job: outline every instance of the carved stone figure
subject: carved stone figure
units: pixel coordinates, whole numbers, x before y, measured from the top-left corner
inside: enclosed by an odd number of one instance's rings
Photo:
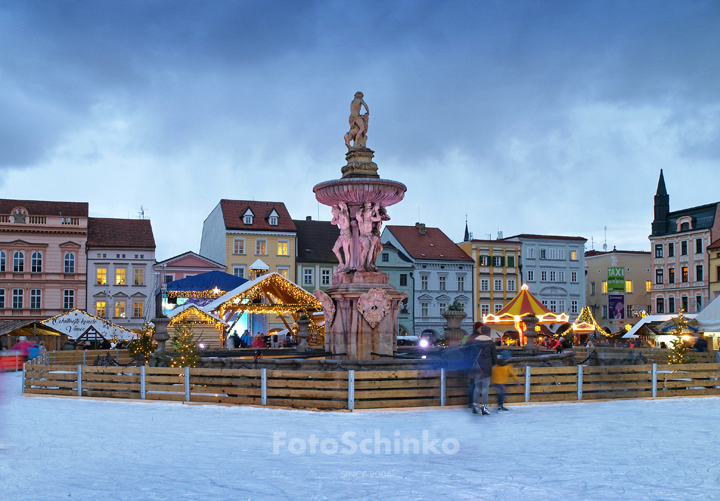
[[[344,270],[350,265],[351,259],[351,247],[352,239],[351,222],[348,207],[346,203],[342,202],[332,207],[331,211],[333,215],[332,224],[337,224],[340,229],[340,234],[332,250],[338,259],[339,263],[338,270]],[[344,259],[340,252],[341,247],[344,254]]]
[[[362,294],[358,300],[357,307],[358,311],[362,314],[364,319],[370,324],[371,328],[375,329],[383,318],[391,311],[391,298],[387,295],[383,289],[373,288],[366,293]]]
[[[385,208],[377,204],[377,212],[380,220],[374,222],[371,243],[371,252],[368,258],[368,263],[372,268],[377,269],[375,265],[378,257],[382,251],[383,247],[380,238],[382,222],[385,221],[389,221],[390,219]]]
[[[345,135],[344,139],[348,150],[366,147],[368,125],[369,119],[369,109],[363,98],[364,96],[362,92],[356,92],[350,106],[351,112],[349,119],[350,130]],[[360,113],[363,106],[365,107],[366,114]],[[349,141],[353,141],[352,148]]]
[[[321,302],[323,309],[325,317],[325,328],[326,332],[328,331],[330,326],[334,320],[336,309],[335,304],[332,298],[327,294],[323,291],[318,289],[313,291],[314,296]]]
[[[370,271],[377,271],[375,264],[371,260],[376,243],[375,235],[374,233],[376,224],[382,220],[378,210],[379,206],[377,203],[365,202],[362,209],[357,212],[356,217],[358,227],[360,242],[360,253],[359,266],[365,270]]]
[[[16,223],[20,223],[24,224],[26,222],[27,212],[22,208],[17,208],[13,213],[13,222]]]

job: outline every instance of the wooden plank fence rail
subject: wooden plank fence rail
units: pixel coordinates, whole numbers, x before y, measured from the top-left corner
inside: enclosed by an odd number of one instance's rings
[[[23,393],[36,394],[178,401],[244,405],[264,405],[290,408],[337,409],[369,409],[455,405],[467,405],[470,380],[465,374],[449,373],[440,370],[364,371],[298,371],[284,370],[124,367],[100,367],[81,365],[40,364],[36,360],[24,366]],[[720,363],[698,363],[681,365],[655,364],[629,366],[520,367],[515,369],[520,384],[506,386],[506,403],[541,402],[709,395],[720,395]]]
[[[91,367],[98,356],[103,357],[109,353],[115,361],[122,365],[131,364],[132,358],[129,354],[127,349],[107,349],[105,350],[98,350],[56,351],[47,352],[39,357],[41,362],[48,364],[71,365],[87,365]]]

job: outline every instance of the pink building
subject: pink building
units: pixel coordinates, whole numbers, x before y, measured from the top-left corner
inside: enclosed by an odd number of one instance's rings
[[[86,303],[86,257],[85,250],[87,239],[88,203],[17,200],[0,199],[0,320],[41,320],[75,308],[84,308]]]
[[[708,247],[720,237],[720,218],[718,214],[719,202],[670,212],[669,197],[661,171],[654,203],[654,218],[650,237],[652,257],[652,286],[651,290],[653,313],[676,313],[681,309],[689,313],[699,313],[711,300],[709,295],[710,273],[710,256],[707,251]]]
[[[191,251],[184,253],[156,263],[153,267],[156,287],[154,293],[156,297],[156,311],[164,311],[172,309],[175,305],[168,304],[166,290],[162,288],[162,284],[212,271],[218,271],[225,272],[227,266],[200,255]]]

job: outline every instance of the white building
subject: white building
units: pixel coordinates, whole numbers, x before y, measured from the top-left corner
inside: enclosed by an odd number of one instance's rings
[[[462,305],[467,317],[463,320],[462,327],[468,333],[472,331],[474,309],[472,304],[473,260],[438,228],[426,228],[424,224],[418,223],[414,226],[398,226],[390,225],[385,227],[381,236],[382,243],[390,243],[413,261],[414,267],[412,274],[414,289],[414,334],[419,335],[426,331],[431,331],[438,335],[442,334],[446,325],[446,319],[440,315],[456,300]]]
[[[521,274],[521,282],[526,283],[530,292],[548,308],[555,313],[568,313],[570,322],[574,321],[585,304],[585,268],[584,245],[587,239],[580,237],[521,234],[504,239],[508,241],[517,241],[522,243],[521,260],[519,267]]]
[[[109,321],[127,329],[141,329],[146,322],[155,316],[154,279],[153,266],[155,262],[155,243],[150,219],[126,219],[88,218],[87,263],[87,303],[86,310],[91,314]]]

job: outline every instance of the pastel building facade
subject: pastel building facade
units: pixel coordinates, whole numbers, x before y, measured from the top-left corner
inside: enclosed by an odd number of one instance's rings
[[[709,247],[720,238],[720,218],[718,214],[719,202],[671,212],[663,174],[661,170],[657,191],[654,200],[654,217],[650,238],[652,261],[652,277],[651,300],[654,313],[676,313],[681,309],[689,313],[699,312],[710,300],[710,258]]]
[[[88,203],[83,203],[0,199],[0,320],[42,320],[72,309],[86,307],[86,259],[85,250],[88,228]]]
[[[613,249],[612,251],[589,251],[585,253],[586,272],[586,292],[587,304],[591,309],[593,316],[601,327],[606,327],[615,333],[629,324],[634,325],[641,317],[643,311],[647,313],[651,310],[651,256],[649,252],[641,251],[625,251]],[[608,269],[612,268],[619,267],[623,268],[625,285],[622,292],[611,292],[611,294],[622,294],[624,298],[624,319],[610,319],[608,296]]]
[[[296,268],[297,284],[307,291],[312,293],[315,289],[326,290],[332,283],[332,277],[339,263],[332,249],[339,235],[339,228],[330,222],[313,220],[309,216],[304,220],[294,220],[297,234]]]
[[[492,313],[496,314],[516,296],[522,285],[519,266],[522,254],[522,245],[520,241],[492,240],[479,240],[473,239],[459,244],[460,248],[473,260],[475,265],[473,277],[473,305],[475,313],[475,318],[480,319],[485,315]]]
[[[155,244],[151,221],[146,219],[89,218],[87,248],[88,277],[87,284],[88,297],[87,312],[130,330],[140,330],[146,322],[155,317],[155,276],[152,268],[155,263]]]
[[[276,272],[296,283],[295,268],[296,244],[296,227],[283,202],[269,202],[234,200],[222,199],[204,221],[200,250],[200,255],[226,266],[226,272],[242,278],[250,278],[250,268],[260,260],[266,267],[268,272]]]
[[[412,259],[397,248],[390,242],[383,243],[383,250],[377,258],[376,265],[380,271],[389,275],[389,283],[395,287],[399,292],[407,292],[407,297],[402,303],[398,316],[398,335],[403,336],[414,335],[415,330],[414,321],[414,271],[415,267]]]
[[[412,273],[412,281],[414,292],[414,336],[429,332],[439,337],[444,331],[446,321],[442,314],[456,299],[467,314],[460,327],[467,332],[471,332],[474,319],[472,304],[473,292],[473,260],[438,228],[429,228],[419,222],[414,226],[401,226],[389,225],[385,227],[381,235],[383,245],[388,243],[411,259],[414,266]]]
[[[527,284],[530,292],[554,313],[568,313],[570,323],[575,320],[586,302],[585,289],[585,269],[584,246],[587,240],[581,237],[542,235],[520,234],[503,240],[518,242],[522,244],[519,266],[521,281]]]

